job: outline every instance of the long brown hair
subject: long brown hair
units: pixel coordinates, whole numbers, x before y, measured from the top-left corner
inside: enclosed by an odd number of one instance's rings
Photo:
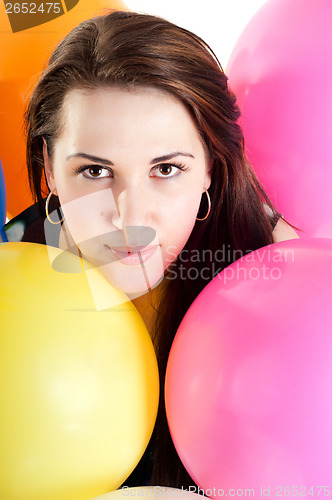
[[[202,222],[197,221],[183,252],[187,255],[206,255],[209,250],[210,259],[181,259],[181,253],[166,272],[161,300],[157,307],[158,318],[154,333],[159,340],[158,353],[162,395],[167,359],[174,336],[185,313],[198,294],[215,275],[241,255],[273,242],[271,217],[276,220],[279,216],[260,185],[245,157],[242,131],[237,122],[240,114],[235,98],[228,85],[226,76],[212,51],[204,41],[194,34],[158,17],[127,12],[113,12],[85,21],[71,32],[56,48],[33,93],[26,115],[27,141],[27,159],[31,189],[42,206],[44,194],[42,188],[44,175],[42,149],[44,136],[47,142],[49,155],[52,159],[54,143],[61,130],[61,112],[64,96],[74,88],[108,88],[112,86],[127,88],[132,86],[153,87],[168,92],[184,103],[193,117],[213,163],[212,180],[209,190],[212,206],[211,214]],[[152,484],[179,487],[193,484],[180,462],[169,435],[162,396],[156,427],[155,454]],[[202,217],[206,211],[206,203],[203,195],[200,213]],[[223,259],[217,261],[212,257],[223,249]],[[271,209],[268,217],[264,205]]]

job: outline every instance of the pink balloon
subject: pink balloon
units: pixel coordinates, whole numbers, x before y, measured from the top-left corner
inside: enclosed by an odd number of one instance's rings
[[[305,235],[324,237],[332,237],[332,168],[331,127],[332,105],[331,91],[332,87],[332,4],[331,0],[269,0],[250,21],[240,37],[231,55],[227,70],[231,87],[237,96],[239,105],[243,115],[241,123],[246,141],[247,154],[260,180],[270,196],[286,219],[304,231]]]
[[[165,394],[167,416],[172,437],[181,460],[196,483],[210,496],[254,496],[244,490],[253,490],[255,496],[271,496],[326,496],[331,495],[332,432],[332,240],[307,238],[269,245],[247,255],[227,268],[210,282],[193,303],[180,325],[170,352],[166,375]],[[319,490],[319,486],[331,488],[330,492]]]

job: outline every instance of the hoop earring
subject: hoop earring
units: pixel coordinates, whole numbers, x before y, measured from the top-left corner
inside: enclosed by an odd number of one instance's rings
[[[207,213],[204,218],[196,218],[197,221],[202,221],[206,220],[210,213],[211,209],[211,200],[207,189],[205,187],[204,189],[207,197],[208,205],[208,209]]]
[[[47,197],[45,204],[45,208],[46,216],[49,222],[54,225],[60,224],[64,220],[63,218],[57,222],[52,221],[52,220],[49,215],[49,204],[51,197],[53,194],[54,190],[52,190]]]

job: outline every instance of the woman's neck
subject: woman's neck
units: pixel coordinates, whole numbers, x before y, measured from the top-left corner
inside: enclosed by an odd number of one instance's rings
[[[158,311],[161,291],[163,282],[161,283],[151,290],[143,295],[142,295],[131,300],[141,316],[144,322],[152,340],[154,344],[155,349],[157,348],[158,340],[156,335],[157,333],[155,327],[156,320],[158,315]]]

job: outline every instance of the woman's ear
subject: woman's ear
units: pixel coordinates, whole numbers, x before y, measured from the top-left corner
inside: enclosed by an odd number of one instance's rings
[[[43,136],[43,150],[44,170],[46,179],[49,189],[55,193],[53,194],[57,194],[56,189],[54,178],[50,161],[48,153],[47,144],[45,139]]]

